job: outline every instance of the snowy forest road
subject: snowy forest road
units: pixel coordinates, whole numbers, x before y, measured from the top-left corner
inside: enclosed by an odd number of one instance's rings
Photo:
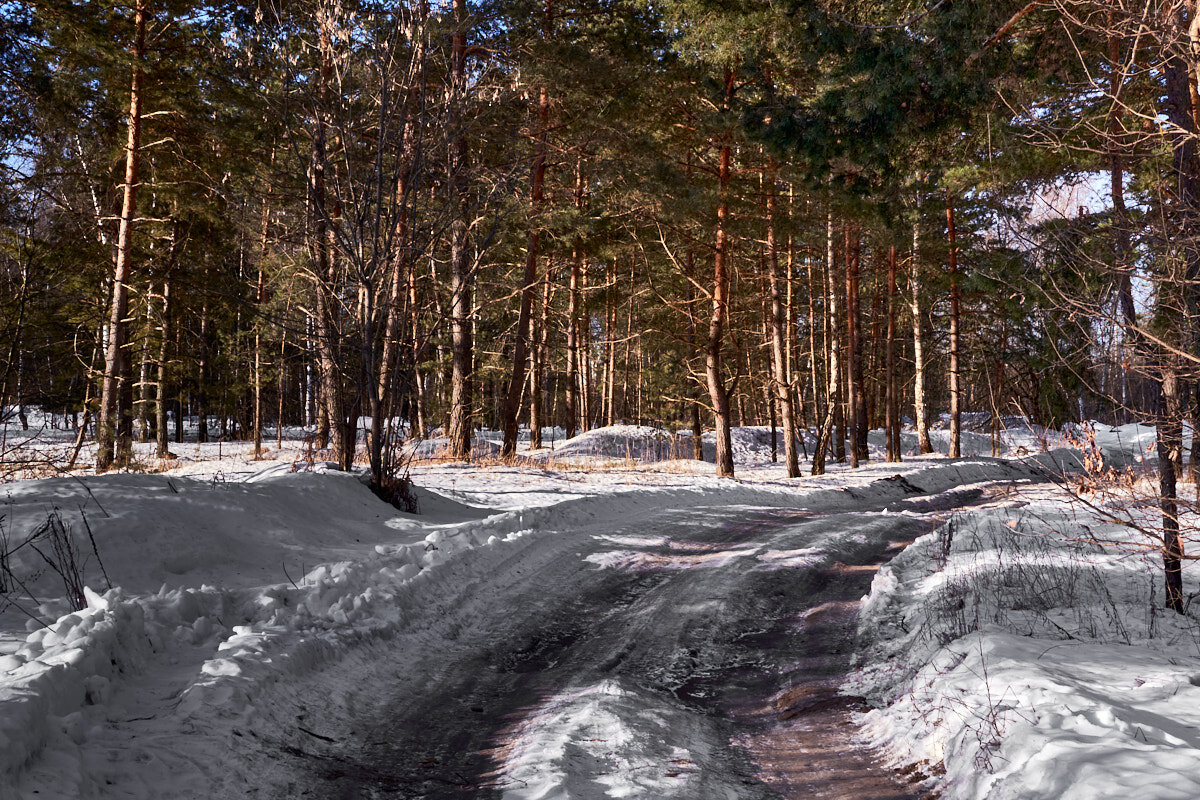
[[[983,491],[975,488],[884,503],[848,491],[843,502],[814,511],[718,506],[653,512],[545,539],[483,575],[445,584],[458,587],[427,611],[434,619],[399,636],[356,669],[352,719],[335,724],[321,718],[319,707],[300,723],[310,743],[277,754],[276,769],[289,776],[282,796],[317,798],[594,798],[607,797],[758,798],[778,797],[917,798],[921,792],[855,744],[850,716],[856,701],[836,694],[850,660],[857,600],[867,591],[876,566],[903,542],[929,531],[944,512],[978,501]]]

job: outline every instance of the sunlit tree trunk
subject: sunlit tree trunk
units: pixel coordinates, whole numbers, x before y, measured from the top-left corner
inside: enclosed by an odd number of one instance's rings
[[[546,143],[550,105],[548,88],[544,84],[540,89],[536,116],[537,122],[534,145],[534,156],[531,168],[531,183],[529,217],[530,226],[520,299],[511,373],[502,413],[504,435],[500,456],[509,459],[515,455],[518,437],[520,400],[525,386],[527,363],[529,356],[532,306],[537,280],[537,268],[540,244],[546,167]],[[548,33],[551,6],[547,0],[546,11]]]
[[[540,449],[542,445],[542,428],[545,423],[543,402],[544,380],[544,370],[547,357],[550,307],[552,300],[552,288],[551,271],[548,264],[543,277],[543,292],[540,319],[533,337],[533,344],[531,349],[530,402],[530,450]]]
[[[901,462],[900,428],[896,366],[896,305],[897,283],[897,255],[895,245],[890,245],[888,255],[887,313],[885,356],[885,406],[886,458],[888,462]]]
[[[97,443],[96,470],[103,473],[112,466],[120,448],[116,440],[121,417],[130,413],[131,409],[119,407],[123,386],[130,381],[128,355],[126,351],[128,336],[128,297],[132,255],[132,236],[136,213],[141,157],[140,151],[143,113],[143,67],[147,24],[150,14],[145,0],[137,0],[135,6],[133,43],[131,51],[132,73],[127,131],[122,205],[117,239],[108,327],[108,337],[97,427]]]
[[[918,438],[918,449],[921,454],[933,453],[933,449],[929,434],[925,387],[926,369],[924,354],[924,319],[921,301],[922,295],[919,225],[915,220],[913,226],[912,260],[910,274],[910,301],[913,338],[914,386],[914,420]]]
[[[451,196],[458,199],[450,229],[450,316],[452,365],[450,418],[448,427],[449,453],[453,459],[469,460],[473,435],[472,391],[473,351],[472,305],[474,276],[468,249],[468,230],[466,189],[467,147],[463,124],[461,104],[466,90],[467,35],[468,15],[465,0],[453,0],[452,9],[455,27],[452,37],[451,98],[448,130],[453,131],[454,139],[451,143],[451,162],[448,168],[450,182],[454,188]]]
[[[848,410],[848,425],[850,433],[849,452],[851,466],[856,467],[867,458],[867,409],[864,383],[862,349],[860,285],[861,248],[857,232],[848,224],[845,232],[846,240],[847,366],[848,370],[847,383],[849,397]]]
[[[727,228],[729,211],[728,186],[731,174],[732,146],[726,139],[721,145],[719,155],[718,179],[720,196],[717,214],[715,241],[712,306],[707,345],[706,369],[709,391],[714,413],[716,438],[716,471],[718,476],[732,477],[734,473],[727,388],[724,380],[721,351],[728,306],[729,279],[727,270],[728,248],[728,233]],[[734,71],[728,64],[724,70],[725,106],[731,105],[734,89]]]
[[[954,207],[949,189],[946,189],[946,200],[947,235],[949,251],[950,298],[951,302],[949,326],[949,381],[950,407],[950,433],[949,456],[953,458],[961,457],[961,416],[960,333],[960,294]]]
[[[566,437],[575,437],[577,430],[587,427],[583,417],[580,360],[580,285],[583,266],[583,251],[581,239],[577,235],[573,243],[568,292],[567,329],[567,386]],[[582,154],[577,154],[576,160],[574,202],[577,210],[582,210],[584,198],[584,185],[582,169]]]
[[[172,282],[170,274],[163,278],[162,289],[161,323],[160,324],[161,336],[157,361],[156,392],[156,458],[170,458],[168,442],[167,417],[167,371],[169,346],[172,336],[172,316],[173,312],[171,292]],[[174,232],[172,237],[174,245]]]
[[[840,305],[835,263],[834,227],[832,213],[828,213],[826,221],[826,269],[824,290],[827,299],[825,303],[827,323],[826,349],[828,362],[827,379],[827,397],[825,418],[818,433],[818,438],[814,449],[812,475],[824,475],[827,450],[830,446],[829,435],[841,436],[841,430],[834,431],[840,398],[840,376],[838,352],[840,348],[838,309]]]
[[[781,416],[784,440],[784,457],[789,479],[800,475],[796,442],[795,417],[792,388],[789,381],[790,371],[787,362],[785,344],[785,317],[780,282],[778,248],[775,217],[777,204],[776,174],[774,168],[768,171],[767,212],[767,260],[770,295],[770,332],[774,371],[775,400]],[[790,330],[787,335],[790,341]]]

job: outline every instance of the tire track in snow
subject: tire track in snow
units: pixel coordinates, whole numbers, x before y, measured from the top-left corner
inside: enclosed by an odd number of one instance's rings
[[[367,712],[347,726],[336,744],[319,741],[289,751],[291,767],[302,774],[288,785],[287,797],[501,798],[643,796],[702,798],[808,796],[814,785],[798,776],[818,774],[833,797],[912,799],[920,794],[854,744],[849,704],[834,693],[848,662],[854,619],[843,607],[863,594],[873,571],[845,566],[878,563],[891,542],[924,533],[933,523],[927,514],[966,503],[980,494],[976,491],[919,499],[920,514],[880,513],[888,503],[873,504],[863,495],[845,496],[843,503],[861,510],[820,513],[720,507],[642,514],[617,526],[549,539],[466,589],[438,611],[456,635],[445,641],[421,636],[421,656],[410,660]],[[834,781],[838,771],[853,771],[856,781]],[[824,611],[842,604],[840,616]],[[791,685],[779,692],[781,676]]]

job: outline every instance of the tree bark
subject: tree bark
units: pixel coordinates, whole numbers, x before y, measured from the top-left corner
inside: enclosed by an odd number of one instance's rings
[[[153,311],[151,305],[151,297],[149,294],[145,301],[145,326],[146,334],[143,338],[139,369],[137,410],[138,430],[138,441],[142,444],[148,443],[151,432],[150,405],[150,383],[149,379],[150,361],[150,332],[152,325]]]
[[[846,414],[844,404],[844,379],[842,373],[842,325],[839,312],[842,291],[839,287],[839,277],[837,271],[832,218],[831,213],[827,220],[828,267],[827,277],[828,281],[829,332],[828,345],[830,391],[830,402],[834,410],[835,439],[833,443],[833,453],[838,462],[846,462]]]
[[[423,371],[421,366],[424,362],[430,346],[429,339],[423,332],[421,318],[421,298],[415,265],[410,265],[407,275],[408,310],[410,329],[409,334],[414,386],[414,398],[413,426],[409,434],[424,439],[429,429],[428,417],[429,383],[432,371]],[[433,284],[436,291],[436,273]],[[431,271],[434,264],[431,258]]]
[[[727,312],[729,281],[727,268],[728,248],[727,222],[729,213],[728,188],[731,172],[732,147],[727,134],[720,147],[718,180],[720,195],[716,222],[712,307],[707,344],[706,371],[709,390],[714,412],[716,437],[716,474],[720,477],[732,477],[734,473],[727,389],[724,381],[721,350]],[[732,103],[735,79],[732,66],[726,65],[724,72],[724,104],[727,109]]]
[[[1156,445],[1159,463],[1159,500],[1162,517],[1163,538],[1162,551],[1165,578],[1166,608],[1183,614],[1182,567],[1183,551],[1177,499],[1177,474],[1175,465],[1182,448],[1180,381],[1175,368],[1166,368],[1161,379],[1161,398],[1156,430]]]
[[[932,453],[933,449],[929,434],[925,388],[925,364],[923,342],[924,317],[921,303],[922,287],[920,269],[920,248],[919,223],[914,220],[913,227],[912,261],[910,275],[911,313],[913,337],[914,373],[914,420],[918,438],[918,447],[920,455]]]
[[[260,262],[258,270],[255,295],[255,301],[258,308],[258,315],[254,322],[253,406],[253,454],[255,461],[262,458],[262,430],[264,423],[262,394],[263,346],[262,327],[264,323],[263,311],[266,298],[266,282],[265,273],[268,250],[268,240],[270,211],[266,198],[262,202],[262,214],[260,236]]]
[[[785,380],[793,407],[794,425],[798,443],[803,454],[803,437],[801,433],[806,425],[806,406],[803,392],[799,387],[797,347],[798,332],[796,320],[795,272],[793,235],[789,232],[786,241],[784,336],[785,348]],[[788,213],[789,230],[792,223],[792,204],[789,196]]]
[[[470,457],[473,432],[472,409],[473,335],[471,318],[474,277],[467,245],[468,230],[466,189],[467,145],[459,106],[466,91],[467,14],[466,0],[453,0],[452,9],[455,27],[452,37],[451,93],[450,130],[454,132],[449,169],[449,180],[453,187],[452,196],[459,200],[451,228],[450,260],[451,264],[450,301],[452,369],[451,388],[451,406],[448,430],[450,458],[467,461]]]
[[[898,409],[898,392],[896,370],[896,305],[897,283],[897,256],[895,244],[889,247],[888,260],[887,317],[885,356],[885,401],[886,459],[889,463],[902,461],[900,439],[900,423]]]
[[[576,236],[573,243],[569,283],[567,323],[567,386],[566,437],[575,437],[577,429],[584,429],[586,425],[583,414],[579,344],[580,334],[580,284],[583,265],[583,251],[581,238]],[[574,199],[576,210],[582,210],[584,189],[582,169],[582,154],[577,154]]]
[[[858,392],[855,363],[862,358],[858,349],[860,314],[850,313],[854,305],[851,294],[851,282],[856,294],[858,285],[857,266],[854,259],[850,225],[843,223],[844,238],[842,286],[842,296],[844,320],[843,332],[845,336],[844,345],[843,378],[842,388],[844,393],[845,425],[848,462],[852,468],[859,466],[859,455],[857,445],[858,413],[864,399]]]
[[[1200,213],[1200,169],[1197,162],[1196,127],[1192,104],[1192,74],[1184,58],[1176,53],[1169,53],[1163,63],[1166,107],[1164,111],[1174,130],[1172,137],[1173,169],[1175,180],[1172,239],[1181,242],[1184,255],[1184,276],[1172,275],[1167,280],[1182,287],[1183,307],[1176,312],[1179,329],[1178,345],[1195,353],[1200,349],[1196,329],[1197,283],[1200,278],[1200,246],[1196,241],[1198,217]],[[1177,465],[1182,460],[1182,425],[1185,384],[1175,357],[1169,355],[1161,369],[1161,399],[1156,429],[1160,484],[1159,491],[1163,523],[1163,554],[1167,608],[1183,613],[1181,569],[1183,554],[1176,495]],[[1165,6],[1167,28],[1177,37],[1184,37],[1184,10],[1179,3]]]
[[[827,398],[825,419],[818,434],[818,439],[814,449],[812,475],[824,474],[827,449],[830,435],[841,436],[841,429],[834,431],[840,402],[841,380],[839,366],[840,335],[838,313],[840,304],[835,262],[834,229],[833,219],[831,211],[826,219],[826,312],[828,323],[828,332],[826,344],[828,362],[827,379]]]
[[[197,443],[207,443],[209,439],[208,417],[210,409],[208,392],[209,380],[209,367],[211,346],[207,302],[202,306],[199,333],[199,355],[197,367],[197,383],[195,401],[197,417]]]
[[[767,263],[771,306],[770,311],[770,330],[774,372],[774,384],[776,403],[782,422],[784,441],[784,458],[789,478],[798,478],[800,473],[796,443],[795,414],[785,347],[785,317],[780,285],[778,247],[776,235],[776,217],[777,203],[776,172],[773,164],[768,171],[767,216]]]
[[[823,417],[820,390],[820,376],[819,353],[823,351],[818,349],[817,340],[817,329],[816,297],[819,291],[814,266],[814,260],[809,252],[805,257],[808,288],[808,312],[809,328],[808,333],[809,343],[809,366],[812,403],[811,407],[813,424],[819,427],[822,423]]]
[[[178,252],[178,222],[171,228],[168,263],[162,281],[160,339],[157,360],[155,411],[156,415],[156,457],[161,459],[170,457],[167,426],[167,398],[166,394],[167,382],[167,368],[170,342],[173,337],[172,276]]]
[[[167,368],[170,341],[172,334],[171,326],[172,320],[171,279],[168,275],[163,278],[162,290],[161,335],[157,363],[156,414],[157,418],[156,433],[156,457],[162,459],[172,456],[169,451],[166,408]]]
[[[544,85],[540,88],[537,112],[537,129],[535,135],[535,151],[531,169],[531,184],[529,222],[530,227],[520,300],[512,369],[503,411],[504,436],[500,456],[508,459],[515,455],[519,428],[519,410],[521,395],[524,388],[529,350],[532,304],[537,282],[537,267],[541,234],[541,216],[544,199],[544,187],[546,167],[546,142],[549,114],[549,89]],[[547,17],[550,8],[547,1]]]
[[[401,326],[405,299],[410,300],[409,311],[413,321],[412,363],[413,389],[412,401],[416,407],[415,424],[410,424],[410,435],[414,429],[421,435],[423,403],[418,366],[417,318],[414,253],[409,244],[409,199],[414,156],[413,141],[424,87],[419,79],[406,88],[404,122],[401,128],[399,146],[401,156],[397,166],[394,197],[395,217],[391,238],[384,326],[380,344],[378,377],[372,402],[370,445],[373,469],[383,466],[386,419],[392,416],[397,406],[399,355],[401,351]],[[415,11],[412,60],[415,75],[424,76],[426,0],[418,0],[413,4]],[[382,471],[374,479],[380,482],[383,478]]]
[[[949,326],[949,382],[950,404],[950,432],[949,457],[956,458],[961,456],[961,387],[960,364],[960,295],[957,259],[956,233],[953,201],[949,189],[946,189],[946,200],[947,233],[949,249],[950,298],[951,304]]]
[[[868,459],[867,442],[867,411],[863,371],[861,321],[860,276],[861,247],[857,232],[848,224],[845,231],[846,243],[846,260],[847,342],[848,354],[847,358],[849,399],[848,410],[850,437],[850,465],[855,468]]]
[[[107,344],[97,431],[96,472],[103,472],[112,467],[119,449],[116,438],[121,416],[129,414],[130,408],[120,408],[119,400],[123,385],[130,381],[128,356],[125,351],[127,343],[128,285],[131,272],[133,226],[135,221],[141,157],[140,150],[143,110],[143,67],[147,21],[150,16],[146,0],[137,0],[135,5],[134,36],[131,54],[132,70],[129,113],[127,123],[126,159],[121,214],[119,223],[109,321],[109,335]]]
[[[285,419],[285,406],[287,374],[286,364],[287,346],[287,324],[280,325],[280,333],[279,364],[277,384],[277,419],[276,446],[278,450],[282,450]]]
[[[353,457],[354,432],[347,429],[340,351],[341,317],[337,287],[340,280],[340,265],[336,250],[336,220],[339,215],[336,198],[332,204],[327,195],[328,106],[333,73],[333,11],[324,3],[320,3],[317,14],[319,63],[315,89],[314,133],[311,151],[310,224],[309,250],[314,264],[313,276],[315,299],[313,322],[319,370],[322,420],[318,434],[327,432],[328,445],[341,468],[348,469]]]
[[[543,402],[544,376],[548,345],[549,315],[552,298],[552,289],[551,270],[548,264],[543,277],[543,290],[541,314],[533,340],[531,351],[532,370],[530,380],[530,450],[542,449],[542,427],[545,423]]]

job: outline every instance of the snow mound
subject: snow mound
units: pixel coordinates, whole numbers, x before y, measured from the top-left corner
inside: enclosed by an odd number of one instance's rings
[[[590,430],[558,444],[552,449],[543,449],[530,454],[530,458],[536,462],[552,459],[570,461],[582,461],[592,459],[613,459],[652,462],[686,457],[690,455],[690,443],[661,428],[637,425],[613,425]]]
[[[129,592],[146,593],[160,588],[197,587],[206,583],[238,588],[272,583],[302,574],[302,564],[346,559],[368,546],[394,542],[412,517],[381,503],[356,476],[340,472],[265,475],[246,482],[203,481],[157,475],[119,475],[18,482],[4,487],[0,500],[9,542],[19,543],[55,510],[91,552],[84,530],[93,531],[100,563],[92,555],[84,578],[102,586],[101,562],[110,581]],[[423,522],[473,519],[487,513],[424,489],[418,494]],[[14,554],[12,568],[19,574],[42,574],[28,586],[37,597],[55,594],[57,576],[45,569],[36,551],[26,547]],[[14,610],[0,615],[0,626]]]
[[[545,449],[529,454],[532,461],[544,460],[583,461],[593,459],[609,459],[626,460],[649,464],[671,461],[693,460],[694,450],[692,433],[688,430],[673,431],[650,426],[632,425],[614,425],[591,430],[556,445],[551,449]],[[770,426],[739,426],[731,428],[731,446],[735,464],[754,466],[771,462],[772,439]],[[702,446],[705,462],[715,462],[715,433],[709,431],[702,436]],[[778,458],[782,459],[784,444],[782,429],[776,429],[776,443]],[[805,431],[806,443],[811,444],[814,437]]]
[[[418,440],[411,440],[404,446],[404,452],[406,457],[417,459],[438,459],[447,457],[449,450],[449,438],[442,436],[437,436]],[[479,437],[475,437],[472,442],[471,454],[473,459],[497,457],[500,451],[500,443]]]
[[[969,457],[992,454],[993,445],[991,436],[964,430],[960,434],[960,452],[963,457]],[[868,446],[872,458],[877,459],[883,458],[886,451],[886,439],[884,430],[873,430],[868,433]],[[934,429],[929,431],[930,442],[934,452],[948,456],[950,448],[950,431]],[[902,456],[915,456],[919,454],[919,437],[915,431],[902,430],[900,435]],[[1013,450],[1009,442],[1001,439],[999,450],[1000,456]]]
[[[1120,426],[1110,426],[1099,423],[1092,423],[1096,445],[1102,452],[1106,466],[1126,467],[1147,462],[1157,462],[1156,443],[1156,428],[1148,425],[1133,423]]]
[[[1200,790],[1200,626],[1192,619],[1156,610],[1162,568],[1132,541],[1125,547],[1101,546],[1128,534],[1053,497],[1022,507],[964,514],[913,544],[879,572],[863,605],[860,627],[863,665],[844,690],[865,697],[878,708],[863,715],[865,736],[899,762],[928,762],[946,769],[939,788],[948,796],[970,800],[1008,798],[1196,798]]]

